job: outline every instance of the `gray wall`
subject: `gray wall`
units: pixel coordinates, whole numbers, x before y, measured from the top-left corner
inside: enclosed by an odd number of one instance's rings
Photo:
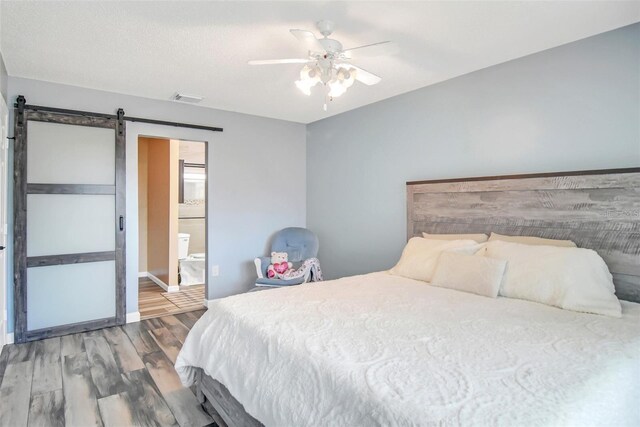
[[[319,235],[323,270],[328,278],[386,269],[396,262],[406,240],[405,181],[412,180],[640,166],[640,23],[485,69],[316,122],[307,126],[307,226]]]
[[[1,95],[7,104],[9,104],[7,100],[7,89],[8,75],[7,71],[2,54],[0,51],[0,91]],[[2,14],[2,5],[0,2],[0,17]],[[1,33],[1,25],[0,26],[0,35]],[[1,18],[0,22],[1,23]],[[0,45],[1,47],[1,42]]]
[[[154,100],[9,76],[8,89],[10,103],[21,93],[30,104],[108,113],[113,113],[121,106],[127,115],[224,127],[222,133],[136,123],[127,123],[127,313],[135,312],[137,308],[137,244],[138,240],[137,217],[137,135],[156,136],[208,142],[209,185],[208,190],[208,237],[209,241],[208,266],[219,265],[221,274],[217,277],[209,276],[208,298],[212,299],[245,291],[251,287],[255,278],[254,257],[266,253],[268,240],[275,231],[288,226],[304,226],[306,204],[305,125],[165,101]],[[12,280],[8,280],[9,331],[13,331]],[[286,153],[287,163],[281,167],[273,167],[274,153]],[[287,192],[279,191],[276,204],[268,188],[285,185]],[[12,276],[11,265],[7,277]]]
[[[9,105],[7,98],[8,80],[8,76],[6,68],[2,54],[0,53],[0,91],[1,95],[5,102]]]

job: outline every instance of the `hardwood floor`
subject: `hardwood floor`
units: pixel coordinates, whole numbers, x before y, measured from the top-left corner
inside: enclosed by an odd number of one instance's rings
[[[187,427],[216,426],[210,416],[203,411],[192,390],[182,386],[173,365],[189,330],[204,311],[200,310],[156,318],[122,326],[28,343],[5,346],[0,356],[0,426],[79,426],[174,426]]]
[[[205,298],[204,291],[204,285],[189,286],[182,287],[179,292],[169,293],[147,278],[139,278],[139,311],[142,319],[147,319],[155,317],[203,309],[203,303]]]

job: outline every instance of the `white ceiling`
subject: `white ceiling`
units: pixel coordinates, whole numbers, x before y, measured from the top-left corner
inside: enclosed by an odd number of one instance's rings
[[[640,2],[290,2],[5,2],[1,4],[1,47],[9,75],[37,79],[159,99],[168,99],[176,92],[204,96],[201,106],[307,123],[479,69],[640,21]],[[301,57],[305,51],[288,32],[289,28],[314,29],[314,21],[331,18],[338,26],[333,36],[347,47],[387,40],[396,41],[399,50],[392,56],[361,59],[353,63],[383,77],[382,83],[371,87],[356,83],[347,93],[330,104],[328,113],[322,110],[323,96],[318,87],[310,98],[300,93],[293,84],[300,70],[300,65],[248,66],[248,59]]]

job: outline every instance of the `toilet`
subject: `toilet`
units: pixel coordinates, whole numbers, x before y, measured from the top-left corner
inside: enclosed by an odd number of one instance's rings
[[[187,286],[205,284],[205,261],[206,257],[205,253],[199,253],[189,254],[189,245],[190,235],[186,233],[178,233],[178,252],[179,264],[180,286]]]
[[[190,234],[186,233],[178,233],[178,258],[179,260],[186,259],[188,256]]]

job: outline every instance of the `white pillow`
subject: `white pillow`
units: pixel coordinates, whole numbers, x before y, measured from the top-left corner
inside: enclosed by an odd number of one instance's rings
[[[403,251],[400,259],[396,265],[389,271],[392,274],[409,278],[428,282],[431,281],[439,255],[444,251],[449,251],[453,250],[459,252],[473,254],[479,250],[481,245],[472,240],[451,240],[453,241],[427,239],[419,237],[413,237],[408,242]]]
[[[504,241],[508,242],[525,244],[530,245],[544,245],[562,247],[569,247],[574,248],[578,246],[574,242],[570,240],[566,240],[550,239],[531,236],[511,236],[498,234],[492,232],[488,240],[490,242],[498,240],[499,241]]]
[[[423,232],[422,235],[423,238],[441,240],[473,240],[479,243],[483,243],[487,241],[489,237],[487,234],[477,233],[479,234],[431,234]]]
[[[490,258],[482,256],[476,256],[461,254],[453,252],[445,252],[440,255],[436,269],[431,282],[433,286],[443,287],[490,297],[495,298],[497,297],[505,271],[507,261]]]
[[[600,314],[621,318],[621,305],[615,294],[615,290],[611,275],[604,260],[594,251],[589,249],[526,245],[501,241],[493,241],[486,244],[485,256],[509,261],[499,295],[512,298],[524,299],[575,311]]]

